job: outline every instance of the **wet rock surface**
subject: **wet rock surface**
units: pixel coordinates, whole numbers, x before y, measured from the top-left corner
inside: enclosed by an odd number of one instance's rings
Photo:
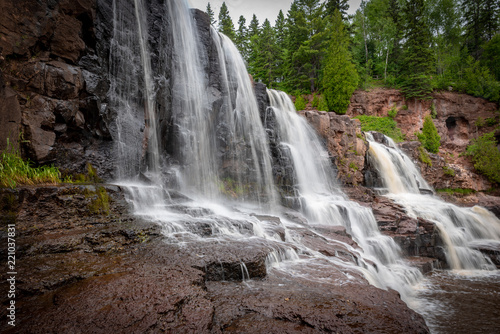
[[[131,215],[122,190],[118,186],[70,185],[55,187],[24,188],[17,190],[2,190],[0,194],[2,225],[16,224],[16,267],[18,272],[16,284],[16,328],[5,328],[7,333],[98,333],[121,332],[133,333],[188,332],[204,333],[269,331],[275,333],[312,332],[389,332],[428,333],[423,318],[405,306],[396,292],[380,290],[368,284],[358,271],[341,267],[324,266],[323,259],[298,264],[291,275],[283,266],[292,265],[283,263],[271,270],[265,265],[269,254],[280,250],[286,243],[261,242],[258,238],[238,240],[224,240],[182,233],[171,233],[167,238],[162,232],[162,225]],[[325,256],[355,262],[353,255],[342,243],[356,245],[342,227],[315,227],[311,230],[299,225],[290,233],[299,235]],[[254,219],[264,222],[279,235],[282,224],[278,217],[255,215]],[[95,204],[102,187],[109,196],[109,208]],[[6,280],[2,276],[1,290],[7,289]],[[2,227],[1,240],[6,238],[6,229]],[[6,296],[2,295],[1,305],[6,305]],[[178,196],[177,203],[188,199]],[[4,317],[6,312],[3,306],[0,316]],[[307,279],[308,275],[322,279]]]
[[[107,54],[105,45],[109,44],[111,20],[104,21],[107,6],[102,2],[93,0],[36,2],[27,0],[19,1],[2,1],[1,10],[0,69],[1,84],[0,95],[0,126],[2,130],[1,149],[6,148],[6,137],[15,147],[18,139],[23,157],[28,158],[37,164],[53,163],[67,174],[84,173],[87,162],[96,167],[101,178],[111,179],[114,170],[108,122],[104,115],[107,105],[107,93],[109,86],[107,78]]]
[[[356,188],[346,188],[345,190],[350,199],[355,201],[364,206],[371,208],[380,230],[382,234],[392,237],[397,244],[401,247],[402,252],[405,257],[413,257],[417,256],[425,258],[431,258],[437,260],[438,267],[447,267],[447,262],[444,250],[444,244],[434,223],[421,218],[413,218],[407,215],[403,207],[395,203],[387,197],[376,195],[370,188],[358,187]],[[418,262],[416,267],[422,267]]]
[[[307,110],[299,113],[304,116],[316,130],[320,136],[324,141],[326,147],[331,156],[332,161],[338,171],[337,177],[342,184],[349,186],[355,186],[363,184],[364,177],[362,172],[365,168],[365,155],[368,147],[361,132],[361,127],[360,122],[345,115],[337,115],[332,112],[317,111]]]

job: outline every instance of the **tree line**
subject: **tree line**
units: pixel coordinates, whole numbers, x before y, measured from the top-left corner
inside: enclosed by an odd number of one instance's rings
[[[222,4],[217,20],[209,2],[206,10],[214,26],[232,40],[237,46],[247,63],[248,70],[255,80],[263,82],[269,87],[283,90],[293,95],[312,93],[321,94],[324,106],[329,110],[342,114],[346,111],[354,89],[380,85],[401,89],[408,98],[426,99],[435,90],[452,90],[486,98],[497,103],[500,99],[500,0],[363,0],[360,7],[354,15],[348,15],[349,6],[346,0],[294,0],[286,15],[281,10],[273,24],[267,19],[261,24],[255,14],[247,26],[246,17],[240,16],[235,28],[226,5]]]

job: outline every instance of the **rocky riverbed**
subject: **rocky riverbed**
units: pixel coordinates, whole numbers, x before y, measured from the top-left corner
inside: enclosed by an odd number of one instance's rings
[[[390,333],[427,333],[427,328],[422,317],[407,307],[396,291],[385,291],[371,286],[357,271],[350,272],[356,279],[346,280],[340,269],[314,273],[314,264],[302,264],[296,268],[296,274],[277,268],[266,270],[265,260],[269,252],[269,245],[259,243],[254,240],[220,242],[206,237],[200,241],[185,239],[181,242],[168,241],[160,225],[131,214],[123,192],[118,186],[69,185],[56,187],[21,188],[17,190],[1,190],[2,224],[16,224],[16,327],[2,326],[6,333],[107,333],[111,332],[142,333],[171,332],[265,332],[276,333],[331,332],[354,333],[383,331]],[[340,250],[304,228],[301,232],[311,248],[332,256],[342,256]],[[350,237],[340,228],[329,233],[344,241]],[[101,188],[105,190],[107,200],[99,202]],[[2,306],[8,305],[7,295],[2,293]],[[309,279],[307,275],[320,275],[322,280]],[[7,288],[6,278],[2,277],[2,292]],[[246,264],[248,274],[242,273],[241,262]],[[1,243],[5,245],[6,233],[3,229]],[[2,307],[1,316],[5,320],[6,307]],[[206,233],[197,227],[199,236]],[[186,199],[179,197],[179,204]],[[345,283],[337,284],[343,278]]]

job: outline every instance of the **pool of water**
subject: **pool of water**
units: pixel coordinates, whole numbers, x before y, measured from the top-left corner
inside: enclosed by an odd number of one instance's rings
[[[457,334],[462,333],[500,333],[500,270],[488,272],[480,271],[435,271],[427,277],[418,289],[416,310],[424,316],[431,332],[436,334],[449,333]]]

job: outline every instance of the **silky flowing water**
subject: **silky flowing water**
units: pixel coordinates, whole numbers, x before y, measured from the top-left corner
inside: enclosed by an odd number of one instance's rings
[[[276,144],[290,174],[289,199],[297,204],[294,211],[281,205],[276,182],[273,178],[273,167],[266,129],[266,120],[262,121],[252,85],[243,61],[232,41],[212,29],[210,33],[217,56],[221,83],[218,92],[210,91],[208,78],[203,69],[200,41],[187,2],[180,0],[165,1],[163,10],[168,17],[155,23],[163,34],[170,34],[171,49],[161,44],[154,58],[148,38],[147,8],[141,0],[135,0],[127,7],[114,5],[114,30],[110,51],[110,107],[118,113],[112,133],[117,144],[118,166],[118,183],[127,189],[129,201],[136,213],[163,226],[165,241],[188,247],[208,243],[224,243],[239,242],[267,249],[267,273],[281,272],[304,279],[339,285],[364,278],[381,289],[396,289],[410,306],[415,304],[415,288],[423,280],[419,270],[408,265],[402,257],[400,249],[392,239],[381,234],[371,210],[348,200],[334,180],[335,176],[328,154],[315,132],[295,110],[286,93],[269,90],[270,107],[265,114],[276,118]],[[496,221],[479,207],[468,211],[465,225],[454,228],[440,222],[442,231],[450,229],[449,258],[464,267],[491,269],[491,263],[478,252],[462,246],[461,241],[474,242],[486,233],[498,239],[498,227],[476,228],[472,238],[463,230],[488,216],[496,227]],[[305,236],[317,237],[334,248],[337,256],[328,256],[316,250]],[[344,227],[361,248],[332,237],[325,231],[338,227]],[[401,189],[429,187],[421,177],[414,182],[414,174],[398,185]],[[246,264],[241,260],[241,279],[251,278]],[[421,207],[412,207],[410,214],[423,215]],[[398,193],[393,200],[403,202],[405,197]],[[442,204],[442,212],[448,212],[450,207]],[[461,221],[462,215],[451,222]]]

